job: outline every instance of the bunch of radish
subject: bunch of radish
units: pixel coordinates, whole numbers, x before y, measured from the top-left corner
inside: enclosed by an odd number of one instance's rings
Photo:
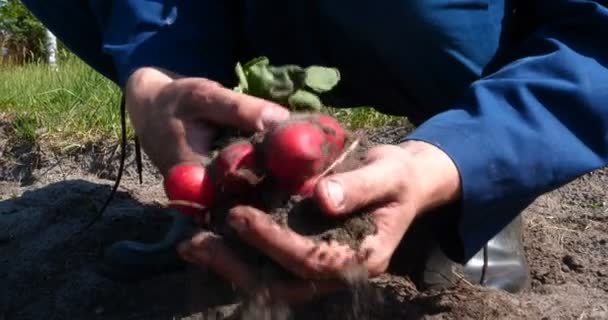
[[[270,179],[272,186],[290,195],[310,196],[314,191],[317,180],[342,153],[348,138],[348,133],[334,117],[320,113],[294,115],[287,121],[269,130],[256,135],[251,140],[239,140],[228,145],[221,149],[208,166],[188,163],[177,165],[169,170],[164,182],[166,194],[173,203],[188,203],[196,205],[175,205],[184,214],[196,215],[203,208],[210,208],[226,200],[245,198],[261,181]]]

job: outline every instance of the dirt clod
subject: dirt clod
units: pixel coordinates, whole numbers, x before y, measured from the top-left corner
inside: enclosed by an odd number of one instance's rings
[[[584,266],[581,260],[577,258],[572,255],[565,255],[562,260],[565,265],[566,266],[571,270],[578,272],[583,270]]]
[[[228,245],[234,250],[240,253],[242,258],[262,282],[259,286],[271,286],[274,279],[288,279],[293,276],[272,260],[266,257],[260,252],[241,241],[236,232],[228,224],[228,218],[232,209],[237,206],[251,206],[269,215],[271,219],[280,225],[312,240],[320,246],[324,243],[332,245],[346,245],[356,252],[366,236],[375,234],[376,226],[370,212],[364,209],[341,218],[330,217],[322,210],[310,194],[304,194],[293,192],[280,181],[286,177],[274,175],[270,165],[266,166],[266,160],[277,155],[266,153],[276,149],[268,148],[278,137],[280,132],[293,123],[303,126],[295,128],[325,128],[314,115],[303,114],[294,116],[291,120],[269,132],[254,134],[244,145],[253,145],[256,165],[249,173],[254,179],[243,179],[241,174],[228,174],[231,178],[230,184],[238,183],[240,192],[228,193],[209,210],[210,223],[202,228],[211,230],[228,240]],[[322,148],[323,165],[310,176],[304,175],[306,181],[312,177],[344,172],[360,167],[364,156],[370,145],[365,133],[347,133],[341,130],[340,142],[335,144],[323,140],[326,148]],[[353,285],[359,281],[367,281],[367,272],[359,272],[345,275],[346,284]],[[299,177],[298,167],[290,167],[289,172],[293,172],[292,176]],[[326,133],[334,133],[337,131],[328,129]],[[225,150],[232,148],[236,145],[229,145]],[[294,162],[307,158],[303,156]],[[355,275],[361,279],[354,279]],[[327,149],[330,144],[332,149]]]

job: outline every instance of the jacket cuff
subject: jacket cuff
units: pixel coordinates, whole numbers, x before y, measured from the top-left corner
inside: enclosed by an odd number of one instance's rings
[[[455,164],[460,175],[462,191],[462,197],[454,206],[450,206],[451,216],[456,218],[453,229],[439,236],[439,241],[446,254],[452,259],[460,263],[464,263],[474,256],[483,246],[534,200],[513,195],[513,183],[509,183],[509,174],[501,164],[497,153],[496,142],[492,135],[492,130],[484,130],[483,125],[463,110],[451,110],[436,116],[423,124],[405,137],[403,141],[412,140],[422,141],[433,145],[445,152]],[[508,197],[502,196],[508,193],[512,193]]]

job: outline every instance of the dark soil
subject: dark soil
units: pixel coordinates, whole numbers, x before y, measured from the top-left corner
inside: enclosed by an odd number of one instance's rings
[[[365,288],[345,289],[304,305],[276,308],[272,314],[241,301],[230,286],[210,272],[191,268],[151,278],[135,283],[124,283],[109,280],[96,273],[105,247],[116,241],[126,239],[152,241],[161,238],[171,219],[159,203],[165,200],[160,179],[149,162],[145,161],[144,185],[138,185],[131,147],[127,171],[118,194],[103,217],[86,232],[78,232],[90,221],[109,194],[118,164],[117,146],[104,144],[84,146],[59,154],[35,145],[20,144],[0,127],[0,298],[0,319],[331,319],[608,319],[608,169],[597,170],[539,198],[524,213],[526,250],[532,273],[532,287],[524,293],[512,294],[462,283],[452,289],[420,291],[409,279],[394,272],[372,280]],[[404,135],[403,129],[387,127],[368,132],[374,142],[393,143]]]
[[[319,241],[329,241],[333,240],[347,245],[356,250],[365,236],[375,233],[375,227],[372,216],[366,212],[360,212],[345,219],[332,219],[326,216],[310,198],[301,199],[295,196],[286,207],[278,209],[273,212],[273,219],[282,225],[286,226],[300,234],[307,236]]]
[[[267,280],[291,278],[290,274],[273,261],[241,241],[233,230],[228,226],[226,218],[233,207],[240,205],[252,206],[270,215],[275,222],[319,243],[332,241],[349,246],[356,251],[365,237],[376,233],[376,226],[370,212],[363,210],[339,219],[328,217],[311,197],[291,194],[288,189],[278,183],[265,168],[265,154],[272,143],[273,132],[257,134],[247,139],[245,137],[225,138],[224,146],[233,142],[250,142],[255,147],[256,168],[246,167],[242,169],[228,172],[226,176],[219,174],[213,161],[210,167],[211,175],[218,181],[226,181],[218,184],[217,188],[223,190],[221,196],[210,210],[202,213],[210,216],[209,223],[201,228],[210,230],[224,238],[233,250],[240,254],[240,258],[250,265],[259,268],[253,272]],[[336,149],[334,144],[327,143],[320,148],[321,152],[327,160],[319,172],[330,174],[345,172],[360,167],[367,151],[373,144],[369,141],[365,132],[347,132],[342,150]],[[313,117],[303,114],[292,117],[292,121],[302,121],[323,128],[323,132],[335,139],[336,131],[324,126]],[[367,274],[361,271],[357,277],[351,275],[350,282],[367,280]],[[288,122],[274,130],[280,130],[291,122]],[[294,171],[302,169],[294,167]],[[216,146],[221,149],[222,145]]]
[[[262,133],[250,137],[249,141],[254,145],[257,165],[256,172],[248,169],[235,172],[228,178],[216,178],[227,180],[229,184],[239,185],[238,190],[244,190],[235,195],[227,192],[229,199],[219,199],[220,204],[211,209],[210,229],[224,236],[232,235],[226,224],[226,217],[230,209],[237,205],[247,205],[255,207],[271,215],[272,219],[282,225],[290,228],[298,233],[319,241],[327,241],[334,240],[340,243],[349,245],[352,249],[357,249],[365,236],[375,233],[375,227],[371,215],[365,211],[357,212],[342,219],[328,218],[310,198],[286,193],[285,188],[274,181],[269,173],[264,170],[264,157],[272,135]],[[328,160],[321,171],[328,170],[326,174],[331,174],[349,171],[360,167],[367,150],[373,145],[368,139],[365,132],[347,132],[343,150],[332,150],[333,144],[326,144],[323,149],[323,154]],[[314,117],[310,117],[306,114],[292,116],[292,121],[305,121],[323,128],[326,134],[335,137],[335,131],[319,123]],[[226,138],[224,145],[246,138]],[[336,160],[342,153],[344,157]],[[212,166],[211,173],[215,174]]]

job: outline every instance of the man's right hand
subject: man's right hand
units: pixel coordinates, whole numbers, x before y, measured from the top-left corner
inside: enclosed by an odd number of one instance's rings
[[[208,154],[219,127],[231,127],[247,132],[255,132],[289,118],[289,111],[278,104],[236,92],[208,79],[182,77],[162,70],[151,68],[141,68],[132,74],[126,86],[126,106],[136,134],[143,148],[153,163],[164,176],[172,166],[185,162],[196,162],[201,163]]]

